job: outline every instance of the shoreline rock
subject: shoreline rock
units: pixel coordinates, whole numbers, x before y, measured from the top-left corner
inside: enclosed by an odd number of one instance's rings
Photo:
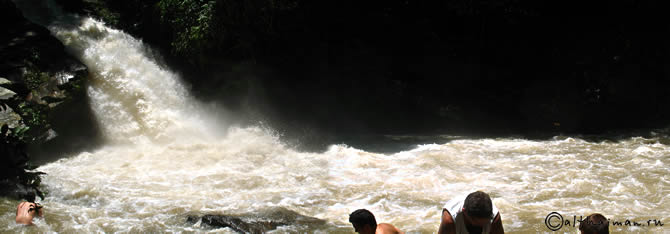
[[[52,35],[48,29],[27,20],[11,0],[0,0],[0,19],[3,25],[4,32],[0,37],[0,84],[1,97],[0,102],[0,126],[4,126],[1,136],[0,148],[3,171],[0,175],[0,196],[31,200],[38,196],[43,197],[43,193],[39,190],[41,172],[33,171],[36,167],[32,165],[28,151],[28,147],[36,147],[57,137],[58,133],[54,130],[52,124],[54,111],[85,95],[84,83],[88,75],[88,68],[75,58],[67,54],[62,43]]]

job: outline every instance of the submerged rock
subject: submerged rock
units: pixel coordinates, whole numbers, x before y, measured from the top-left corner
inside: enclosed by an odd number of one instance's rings
[[[187,222],[194,224],[200,223],[200,226],[206,228],[229,228],[237,232],[244,233],[263,233],[274,230],[281,226],[321,226],[327,223],[323,220],[312,217],[302,215],[296,212],[283,208],[273,208],[271,209],[252,214],[230,215],[219,214],[193,215],[187,215]]]
[[[189,216],[187,220],[190,222],[194,223],[201,220],[201,226],[207,227],[208,226],[214,228],[229,228],[237,232],[244,233],[262,233],[276,229],[278,226],[289,225],[286,223],[278,223],[271,221],[255,221],[245,222],[240,218],[232,216],[224,215],[205,215],[199,218],[194,216]]]

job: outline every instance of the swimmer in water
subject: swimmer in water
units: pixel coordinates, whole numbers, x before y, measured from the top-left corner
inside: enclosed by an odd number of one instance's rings
[[[581,234],[609,234],[609,221],[603,215],[598,213],[595,213],[588,216],[582,221],[581,221],[579,225],[579,229]]]
[[[377,224],[376,220],[373,214],[369,211],[365,209],[360,209],[353,212],[350,216],[349,220],[354,227],[355,232],[362,234],[402,234],[404,233],[392,225],[387,223],[383,223]]]
[[[20,203],[17,207],[16,219],[16,223],[18,224],[33,225],[32,221],[34,217],[42,217],[43,213],[42,206],[38,203],[24,201]]]

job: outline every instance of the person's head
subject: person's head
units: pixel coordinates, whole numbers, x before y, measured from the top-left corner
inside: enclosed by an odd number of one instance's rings
[[[609,234],[609,222],[603,215],[598,213],[594,213],[586,217],[579,225],[579,229],[582,234]]]
[[[29,204],[29,208],[28,212],[31,213],[29,212],[34,212],[34,214],[39,214],[40,210],[43,207],[38,203],[32,202]]]
[[[363,234],[374,233],[377,227],[377,223],[375,218],[373,214],[369,211],[365,209],[358,209],[350,214],[349,218],[349,222],[354,226],[355,232]]]
[[[22,202],[17,206],[16,217],[16,223],[18,224],[33,225],[32,221],[34,217],[41,217],[42,215],[41,208],[43,207],[38,203],[26,202]]]
[[[496,215],[492,213],[492,202],[489,195],[481,191],[477,191],[469,194],[466,198],[464,202],[463,208],[465,216],[465,220],[470,224],[476,226],[483,226],[490,223],[493,218]]]

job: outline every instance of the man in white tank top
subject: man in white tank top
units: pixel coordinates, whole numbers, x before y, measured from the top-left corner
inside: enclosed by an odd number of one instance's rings
[[[467,197],[459,197],[451,200],[444,205],[441,222],[438,232],[440,234],[472,234],[476,233],[487,234],[491,233],[495,234],[504,232],[500,215],[498,210],[492,202],[488,194],[478,191],[469,194]]]

